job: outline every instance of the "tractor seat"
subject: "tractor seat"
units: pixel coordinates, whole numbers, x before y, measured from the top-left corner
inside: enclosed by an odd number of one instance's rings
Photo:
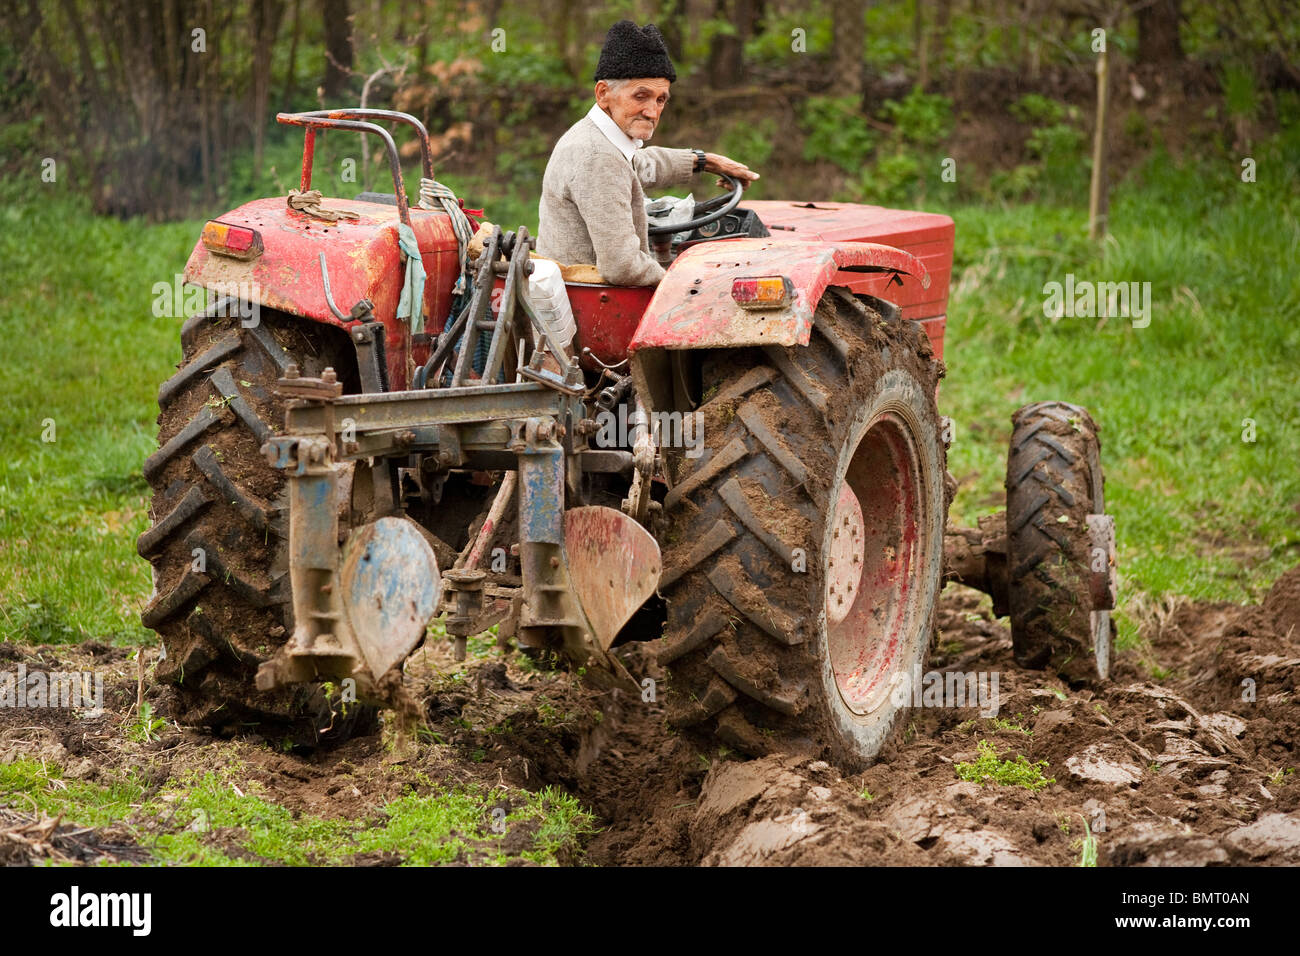
[[[575,283],[595,285],[612,285],[600,275],[595,265],[585,264],[560,264],[561,275],[566,283]],[[533,258],[545,258],[539,256]]]

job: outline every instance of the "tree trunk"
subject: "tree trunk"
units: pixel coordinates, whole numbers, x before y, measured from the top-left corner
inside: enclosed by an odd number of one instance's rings
[[[1184,56],[1179,33],[1180,15],[1180,0],[1155,0],[1137,11],[1138,40],[1137,59],[1138,64],[1165,64],[1182,61]]]
[[[208,70],[209,90],[208,105],[212,118],[213,134],[210,141],[212,153],[212,166],[219,182],[225,181],[227,145],[234,146],[231,142],[234,138],[230,128],[231,124],[223,113],[222,106],[226,99],[228,91],[223,83],[224,67],[221,44],[218,39],[223,35],[233,15],[232,8],[228,5],[206,0],[205,5],[208,21],[217,24],[209,40],[209,53],[205,55],[210,58],[205,65]]]
[[[951,11],[951,3],[942,2],[937,5],[935,25],[932,34],[933,57],[941,72],[943,68],[943,58],[946,51]]]
[[[284,10],[283,3],[278,0],[254,0],[252,5],[253,59],[251,66],[252,92],[252,115],[254,146],[253,166],[255,181],[260,177],[262,169],[268,106],[270,94],[272,51]]]
[[[729,22],[734,28],[734,32],[714,34],[708,62],[708,72],[711,86],[715,89],[727,88],[735,85],[741,78],[744,67],[743,47],[753,19],[753,5],[751,0],[715,0],[714,19]]]
[[[328,99],[336,99],[345,92],[353,71],[354,59],[352,36],[352,23],[348,0],[321,0],[321,8],[324,24],[326,61],[323,83],[324,96]]]
[[[302,0],[294,0],[293,19],[290,47],[281,100],[284,110],[291,110],[296,89],[297,54],[301,33],[301,10]]]
[[[860,99],[865,89],[865,66],[864,57],[865,31],[864,6],[857,0],[832,0],[832,27],[833,33],[832,48],[836,91],[841,95],[851,95]]]
[[[924,0],[914,0],[913,38],[917,65],[917,87],[923,91],[929,82],[929,65]]]
[[[657,24],[664,37],[665,44],[675,65],[682,60],[684,53],[684,47],[686,7],[686,0],[670,0],[663,6],[663,12]]]
[[[575,0],[558,0],[558,8],[555,26],[556,46],[564,63],[567,74],[576,81],[584,84],[590,80],[590,76],[582,76],[585,29],[586,23],[586,5]]]

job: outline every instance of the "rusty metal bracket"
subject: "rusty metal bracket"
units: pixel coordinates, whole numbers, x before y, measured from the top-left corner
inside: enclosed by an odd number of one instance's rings
[[[464,462],[471,452],[492,449],[505,450],[504,423],[542,416],[563,421],[567,409],[576,420],[581,418],[581,398],[535,383],[516,383],[505,385],[468,385],[462,387],[341,396],[327,407],[314,403],[294,405],[286,413],[288,433],[336,433],[325,420],[327,415],[354,421],[352,444],[339,457],[347,459],[446,450],[451,454],[447,468]],[[457,426],[455,434],[445,426]],[[457,439],[462,452],[456,450]]]
[[[262,664],[255,679],[258,689],[268,690],[285,683],[353,677],[365,667],[346,625],[338,573],[338,513],[334,506],[337,478],[331,441],[323,436],[275,436],[261,450],[271,465],[288,471],[290,577],[296,630],[278,656]]]
[[[443,587],[452,605],[445,622],[447,632],[454,640],[453,656],[456,661],[466,660],[467,638],[484,630],[476,623],[484,609],[483,601],[486,573],[478,569],[459,569],[445,572],[443,576]]]
[[[364,393],[386,392],[390,389],[386,364],[385,327],[382,323],[367,319],[351,329],[350,334],[356,350],[361,388]],[[370,306],[365,299],[353,309],[354,316],[361,305]],[[366,316],[372,316],[367,307]]]
[[[351,677],[364,668],[359,653],[347,630],[338,578],[339,557],[338,550],[337,476],[332,402],[343,390],[332,368],[327,368],[319,378],[302,377],[297,364],[291,364],[276,384],[276,394],[297,403],[314,405],[322,409],[321,428],[315,432],[273,436],[261,449],[269,464],[288,473],[290,578],[296,630],[278,656],[260,666],[256,679],[259,689],[268,690],[284,683]]]
[[[481,331],[480,323],[486,320],[489,313],[493,288],[494,266],[499,258],[502,233],[499,226],[494,226],[492,232],[485,243],[478,261],[478,269],[466,324],[460,342],[460,351],[457,357],[451,383],[452,387],[462,386],[467,382]]]
[[[519,553],[522,573],[523,603],[517,629],[518,640],[527,646],[556,648],[577,666],[594,660],[617,686],[636,687],[624,667],[596,642],[596,633],[575,593],[565,548],[565,517],[564,506],[566,461],[563,449],[556,441],[556,423],[549,419],[528,419],[515,450],[519,458],[518,475]]]
[[[501,304],[482,375],[484,381],[495,383],[504,363],[506,347],[512,343],[516,307],[521,299],[527,299],[528,278],[534,267],[529,255],[535,240],[528,236],[527,230],[521,226],[518,232],[510,238],[510,255]]]
[[[632,456],[635,473],[629,488],[628,496],[621,504],[622,511],[632,517],[642,525],[646,524],[651,502],[650,485],[656,464],[658,436],[652,433],[650,419],[642,399],[637,395],[634,409],[628,418],[633,448]]]
[[[353,532],[343,553],[339,548],[338,486],[347,466],[338,464],[334,406],[342,389],[332,368],[327,368],[319,378],[303,377],[293,364],[277,383],[276,394],[290,399],[289,409],[314,408],[314,426],[271,437],[261,449],[270,464],[287,472],[289,531],[289,574],[295,629],[284,648],[259,668],[255,683],[264,691],[288,683],[355,678],[369,688],[414,649],[438,603],[440,577],[433,548],[413,525],[400,517],[383,517]]]
[[[1092,609],[1096,611],[1113,610],[1116,603],[1117,587],[1117,566],[1114,517],[1106,514],[1091,514],[1086,516],[1090,539],[1089,556],[1089,575]]]
[[[979,518],[977,529],[955,529],[945,532],[944,549],[944,580],[957,582],[988,594],[992,600],[994,614],[999,617],[1009,615],[1009,584],[1007,564],[1007,536],[1005,511]]]
[[[373,321],[372,304],[364,298],[353,307],[352,316],[362,321],[350,330],[351,339],[356,349],[358,372],[363,393],[386,393],[389,389],[385,341],[386,328],[382,323]],[[383,457],[375,457],[371,466],[372,486],[374,490],[376,511],[381,515],[397,512],[400,501],[398,474],[392,462]],[[356,442],[348,437],[346,430],[339,448],[344,456],[358,450]]]

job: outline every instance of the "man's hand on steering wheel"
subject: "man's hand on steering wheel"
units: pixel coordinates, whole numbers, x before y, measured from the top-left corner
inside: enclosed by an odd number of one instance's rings
[[[717,221],[732,211],[739,203],[746,185],[758,179],[760,175],[743,164],[717,154],[704,153],[704,164],[700,170],[719,174],[718,187],[730,190],[730,194],[713,198],[697,204],[695,208],[695,217],[685,223],[650,225],[646,231],[652,240],[667,242],[659,238],[680,233],[686,233]]]
[[[742,188],[749,183],[760,178],[759,174],[751,170],[745,165],[722,155],[710,153],[705,153],[705,164],[702,171],[728,175],[741,181]],[[721,188],[726,188],[730,185],[724,179],[718,178],[717,185]]]

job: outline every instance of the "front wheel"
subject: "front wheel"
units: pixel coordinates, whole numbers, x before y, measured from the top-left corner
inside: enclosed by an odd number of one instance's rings
[[[703,381],[718,383],[702,404],[704,451],[664,499],[668,522],[662,590],[669,603],[668,624],[658,658],[670,667],[669,723],[751,755],[775,750],[811,750],[851,768],[866,765],[877,755],[902,711],[912,703],[911,677],[920,671],[930,645],[941,580],[946,511],[945,458],[934,394],[943,366],[934,358],[923,332],[911,322],[887,321],[848,292],[833,287],[819,305],[809,346],[718,353],[704,360]]]
[[[1038,402],[1015,412],[1006,479],[1009,614],[1016,662],[1025,667],[1053,669],[1071,683],[1093,683],[1109,678],[1114,631],[1109,612],[1114,606],[1114,527],[1106,517],[1098,427],[1085,408],[1061,402]]]

